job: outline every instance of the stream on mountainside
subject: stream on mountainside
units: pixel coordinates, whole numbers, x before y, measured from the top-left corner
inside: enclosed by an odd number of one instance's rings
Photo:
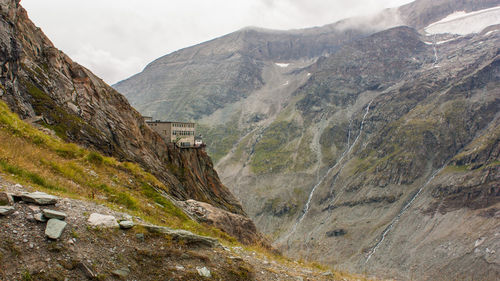
[[[391,222],[382,233],[379,240],[375,245],[370,251],[365,261],[365,265],[367,263],[385,239],[385,238],[399,220],[403,214],[407,211],[415,200],[421,193],[426,186],[434,179],[437,174],[447,166],[449,161],[447,161],[444,165],[435,171],[429,178],[418,190],[410,199],[404,206],[401,210]]]
[[[357,143],[363,131],[365,120],[369,112],[370,107],[373,101],[373,98],[366,107],[360,126],[359,132],[357,136],[351,145],[349,145],[350,138],[351,132],[351,126],[349,125],[348,133],[348,144],[346,149],[342,154],[338,161],[330,168],[328,170],[325,174],[312,189],[308,197],[308,199],[303,209],[301,214],[292,227],[291,231],[280,240],[283,241],[287,241],[291,235],[295,232],[298,226],[302,221],[307,214],[310,209],[310,205],[314,194],[316,190],[324,181],[331,172],[342,163],[345,157],[351,152],[353,148]],[[345,162],[340,168],[339,173],[345,167]],[[351,124],[352,124],[352,119],[351,119],[349,124]]]

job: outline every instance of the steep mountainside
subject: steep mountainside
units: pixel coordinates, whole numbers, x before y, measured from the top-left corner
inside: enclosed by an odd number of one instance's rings
[[[286,32],[245,30],[170,54],[152,63],[142,72],[116,85],[141,111],[156,118],[196,119],[223,181],[242,202],[245,209],[261,229],[287,254],[334,264],[339,268],[403,279],[439,280],[462,279],[496,280],[500,274],[500,261],[496,253],[500,250],[500,186],[499,182],[500,96],[500,1],[420,0],[366,19],[349,19],[324,27]],[[249,59],[232,64],[233,55]],[[383,24],[365,28],[382,17]],[[310,45],[298,44],[305,37]],[[227,56],[209,56],[220,51]],[[246,77],[241,80],[229,77]]]
[[[180,200],[193,199],[206,202],[218,207],[240,214],[244,214],[240,204],[220,181],[217,174],[213,169],[211,159],[201,150],[180,150],[172,146],[167,146],[160,137],[146,126],[139,113],[132,108],[124,97],[86,69],[74,62],[62,52],[56,49],[46,36],[28,18],[25,10],[19,5],[19,1],[2,0],[1,4],[0,35],[0,58],[2,65],[0,81],[2,85],[0,96],[11,108],[23,118],[32,118],[40,115],[44,125],[54,130],[61,138],[78,143],[123,160],[137,162],[150,171],[165,184],[167,193]]]
[[[258,247],[242,247],[228,234],[238,237],[244,236],[243,242],[256,242],[248,229],[254,227],[248,218],[221,210],[206,203],[190,200],[184,203],[191,205],[192,215],[204,217],[203,223],[198,223],[171,202],[168,197],[161,196],[155,189],[164,186],[157,179],[134,163],[118,161],[72,143],[68,143],[19,119],[17,115],[12,113],[4,102],[0,100],[0,280],[166,280],[292,280],[303,279],[326,280],[366,280],[361,276],[356,276],[330,271],[318,265],[314,267],[292,261]],[[209,224],[220,227],[224,232],[217,229]]]

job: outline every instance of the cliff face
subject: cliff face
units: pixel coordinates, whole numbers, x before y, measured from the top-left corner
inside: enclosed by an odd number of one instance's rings
[[[210,158],[203,151],[193,150],[180,150],[167,144],[143,122],[140,114],[132,108],[124,97],[82,66],[74,62],[66,55],[54,47],[47,37],[29,19],[25,10],[19,5],[19,1],[4,0],[0,2],[1,11],[0,28],[0,61],[2,65],[0,81],[2,85],[0,96],[11,108],[23,118],[41,116],[44,124],[55,131],[63,139],[81,144],[125,161],[131,161],[139,163],[164,182],[168,188],[167,192],[178,200],[195,199],[238,214],[244,214],[240,204],[221,182],[213,168]]]

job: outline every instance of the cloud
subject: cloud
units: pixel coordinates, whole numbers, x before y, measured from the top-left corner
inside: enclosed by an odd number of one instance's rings
[[[114,83],[141,71],[152,60],[176,50],[209,40],[240,29],[247,26],[255,26],[274,29],[293,29],[328,24],[344,18],[362,14],[372,13],[387,7],[409,2],[409,0],[307,0],[231,0],[174,0],[170,1],[150,0],[43,0],[22,0],[21,4],[27,9],[30,17],[44,31],[57,47],[61,49],[76,61],[87,67],[100,76],[108,83]]]
[[[115,83],[123,79],[123,75],[130,76],[137,73],[137,69],[140,69],[146,63],[143,59],[136,57],[118,58],[111,53],[105,50],[99,49],[89,44],[87,44],[80,47],[71,58],[74,60],[93,71],[98,77],[106,77],[106,81],[109,83]]]

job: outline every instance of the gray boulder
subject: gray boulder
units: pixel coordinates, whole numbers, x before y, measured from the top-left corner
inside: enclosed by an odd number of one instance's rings
[[[47,220],[47,218],[41,213],[37,213],[33,216],[36,221],[41,222],[46,222]]]
[[[134,225],[135,224],[131,221],[125,220],[127,221],[120,221],[119,224],[120,228],[123,229],[129,229],[133,227]]]
[[[196,268],[197,270],[199,275],[201,276],[210,278],[211,277],[211,273],[209,269],[205,267],[198,267]]]
[[[57,211],[48,209],[43,209],[42,212],[44,217],[48,218],[49,219],[53,219],[51,218],[62,220],[64,220],[67,216],[68,215],[62,212]]]
[[[124,278],[128,277],[129,273],[130,275],[130,270],[128,268],[124,267],[125,268],[122,268],[112,271],[112,274],[117,276],[120,277]]]
[[[189,244],[197,244],[209,247],[215,247],[220,246],[219,241],[215,238],[197,235],[191,232],[184,230],[176,230],[166,227],[150,225],[142,225],[147,231],[154,233],[162,233],[171,236],[175,240],[182,240]]]
[[[39,205],[52,205],[56,204],[59,198],[55,196],[51,195],[41,192],[34,192],[32,193],[23,193],[21,196],[22,200],[29,203],[33,203]]]
[[[61,235],[67,224],[66,222],[56,219],[50,219],[47,223],[46,229],[45,232],[46,236],[51,239],[59,239]]]
[[[117,222],[115,217],[110,215],[106,215],[97,213],[92,213],[89,217],[88,221],[89,225],[98,227],[111,228],[115,227],[119,227],[119,225]]]
[[[5,216],[6,216],[14,212],[14,207],[8,206],[0,206],[0,215]]]

